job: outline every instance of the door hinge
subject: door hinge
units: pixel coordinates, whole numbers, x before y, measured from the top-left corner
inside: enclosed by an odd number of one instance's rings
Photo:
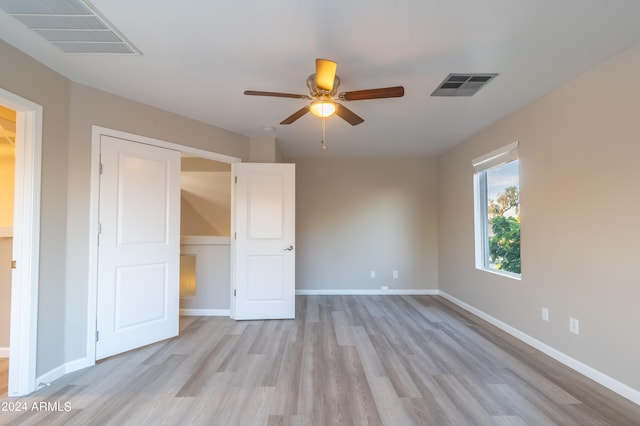
[[[99,163],[99,175],[101,175],[103,171],[103,164],[101,163]]]
[[[237,240],[237,232],[234,232],[234,239]]]
[[[96,330],[95,339],[96,342],[100,341],[99,340],[99,332],[100,331]]]
[[[12,260],[11,263],[11,269],[15,269],[17,268],[17,264],[16,260]]]
[[[234,289],[234,298],[236,295],[236,289]]]
[[[239,177],[235,176],[234,183],[238,184],[236,183],[238,183],[238,178]]]

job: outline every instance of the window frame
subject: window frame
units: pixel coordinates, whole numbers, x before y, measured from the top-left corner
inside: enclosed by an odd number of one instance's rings
[[[518,149],[519,145],[518,141],[512,143],[473,160],[472,163],[474,170],[473,178],[474,192],[474,203],[475,265],[476,269],[518,280],[521,280],[522,272],[518,273],[491,268],[489,261],[489,240],[488,217],[488,200],[487,171],[493,168],[519,159],[519,154]],[[518,169],[518,188],[520,174]]]

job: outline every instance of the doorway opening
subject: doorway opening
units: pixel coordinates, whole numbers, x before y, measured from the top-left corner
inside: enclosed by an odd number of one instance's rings
[[[0,398],[8,395],[8,381],[10,330],[11,298],[11,262],[13,258],[13,219],[14,201],[15,167],[16,121],[16,111],[0,105]]]
[[[7,392],[9,397],[27,395],[36,389],[36,351],[39,262],[40,222],[40,193],[42,126],[42,106],[0,88],[0,105],[15,112],[15,139],[9,136],[14,142],[14,170],[13,217],[11,234],[10,291],[11,296],[10,311],[8,383]]]
[[[231,164],[206,158],[182,154],[181,163],[181,201],[180,216],[181,220],[180,233],[181,237],[180,252],[180,315],[185,316],[230,316],[230,249],[231,215]]]

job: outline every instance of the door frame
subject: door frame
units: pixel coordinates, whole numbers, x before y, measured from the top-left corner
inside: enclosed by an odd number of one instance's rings
[[[227,163],[233,163],[242,162],[240,158],[179,144],[94,125],[92,126],[91,149],[90,203],[89,220],[89,259],[88,278],[87,341],[87,357],[88,365],[94,365],[96,360],[96,346],[95,342],[97,318],[97,292],[98,270],[98,241],[99,207],[99,178],[100,156],[100,140],[102,135],[128,140],[149,145],[178,151],[184,154]]]
[[[36,390],[36,360],[40,238],[41,169],[43,107],[40,105],[0,88],[0,103],[16,112],[16,141],[14,211],[13,230],[13,259],[18,263],[12,274],[11,296],[9,368],[8,396],[24,396]]]

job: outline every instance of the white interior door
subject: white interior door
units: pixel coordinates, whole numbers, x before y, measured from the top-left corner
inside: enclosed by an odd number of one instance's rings
[[[295,317],[295,164],[236,163],[231,166],[234,178],[233,203],[233,214],[234,238],[232,238],[232,317],[239,320],[250,319],[291,319]]]
[[[101,165],[99,205],[100,231],[98,253],[97,328],[96,360],[178,335],[179,314],[180,162],[180,152],[103,135],[100,141]]]

